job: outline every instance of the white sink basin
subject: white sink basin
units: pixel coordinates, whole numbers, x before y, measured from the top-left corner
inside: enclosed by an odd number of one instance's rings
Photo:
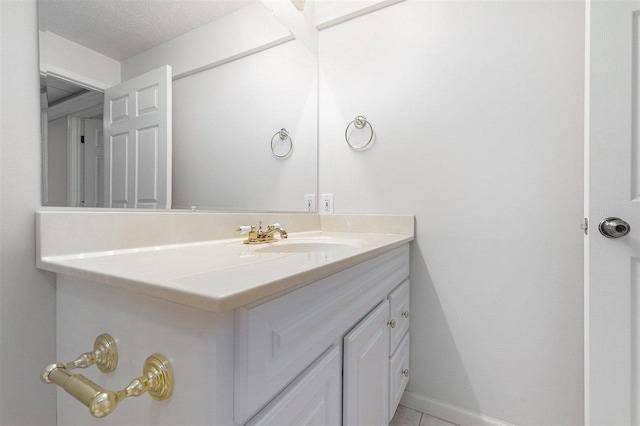
[[[327,240],[327,241],[318,240],[308,241],[290,241],[282,240],[275,243],[270,243],[255,249],[256,252],[267,253],[304,253],[329,252],[349,248],[353,248],[358,246],[356,242],[336,241]]]

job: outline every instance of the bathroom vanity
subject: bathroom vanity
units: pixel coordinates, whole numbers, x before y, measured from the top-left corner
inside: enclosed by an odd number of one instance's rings
[[[38,212],[38,267],[57,273],[57,361],[67,362],[89,349],[97,335],[107,332],[116,339],[119,353],[116,371],[104,375],[94,367],[80,372],[105,389],[121,389],[140,374],[146,356],[159,352],[169,357],[176,380],[172,398],[159,402],[145,396],[124,400],[111,415],[101,419],[92,418],[86,408],[66,392],[58,389],[58,424],[259,425],[387,425],[396,409],[409,378],[409,243],[413,238],[413,216],[372,216],[262,215],[107,212],[44,212]],[[235,226],[259,220],[282,223],[289,233],[289,239],[262,245],[246,245],[232,233]],[[84,228],[94,230],[92,240],[72,241]],[[151,228],[167,230],[160,241]]]

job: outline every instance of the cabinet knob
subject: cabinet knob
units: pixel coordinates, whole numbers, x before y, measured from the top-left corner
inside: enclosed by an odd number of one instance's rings
[[[395,328],[396,326],[396,321],[394,319],[387,321],[387,325],[391,327],[391,328]]]
[[[409,375],[409,370],[407,369],[403,369],[402,371],[401,369],[401,374],[402,374],[406,377],[410,376]]]
[[[408,318],[409,318],[409,311],[407,310],[408,311],[403,311],[402,314],[403,317]]]

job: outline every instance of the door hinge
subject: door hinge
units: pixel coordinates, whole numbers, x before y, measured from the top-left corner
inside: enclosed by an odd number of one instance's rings
[[[585,235],[588,235],[588,218],[584,218],[584,222],[582,223],[580,227],[583,231]]]

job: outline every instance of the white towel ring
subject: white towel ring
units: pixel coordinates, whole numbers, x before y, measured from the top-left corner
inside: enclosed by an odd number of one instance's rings
[[[348,124],[345,130],[345,139],[350,148],[355,151],[362,151],[368,148],[372,141],[374,136],[374,131],[372,126],[365,116],[361,115],[357,115],[355,119]],[[362,146],[358,147],[355,146],[349,141],[348,136],[349,129],[352,124],[356,129],[363,129],[367,125],[369,126],[371,131],[371,135],[367,143]]]
[[[271,141],[271,148],[272,152],[277,158],[281,159],[285,159],[291,156],[293,149],[293,142],[291,136],[286,128],[283,128],[277,132],[272,136]],[[275,148],[275,139],[278,135],[280,139],[284,141],[284,140],[289,139],[289,150],[285,154],[281,155],[277,154]]]

